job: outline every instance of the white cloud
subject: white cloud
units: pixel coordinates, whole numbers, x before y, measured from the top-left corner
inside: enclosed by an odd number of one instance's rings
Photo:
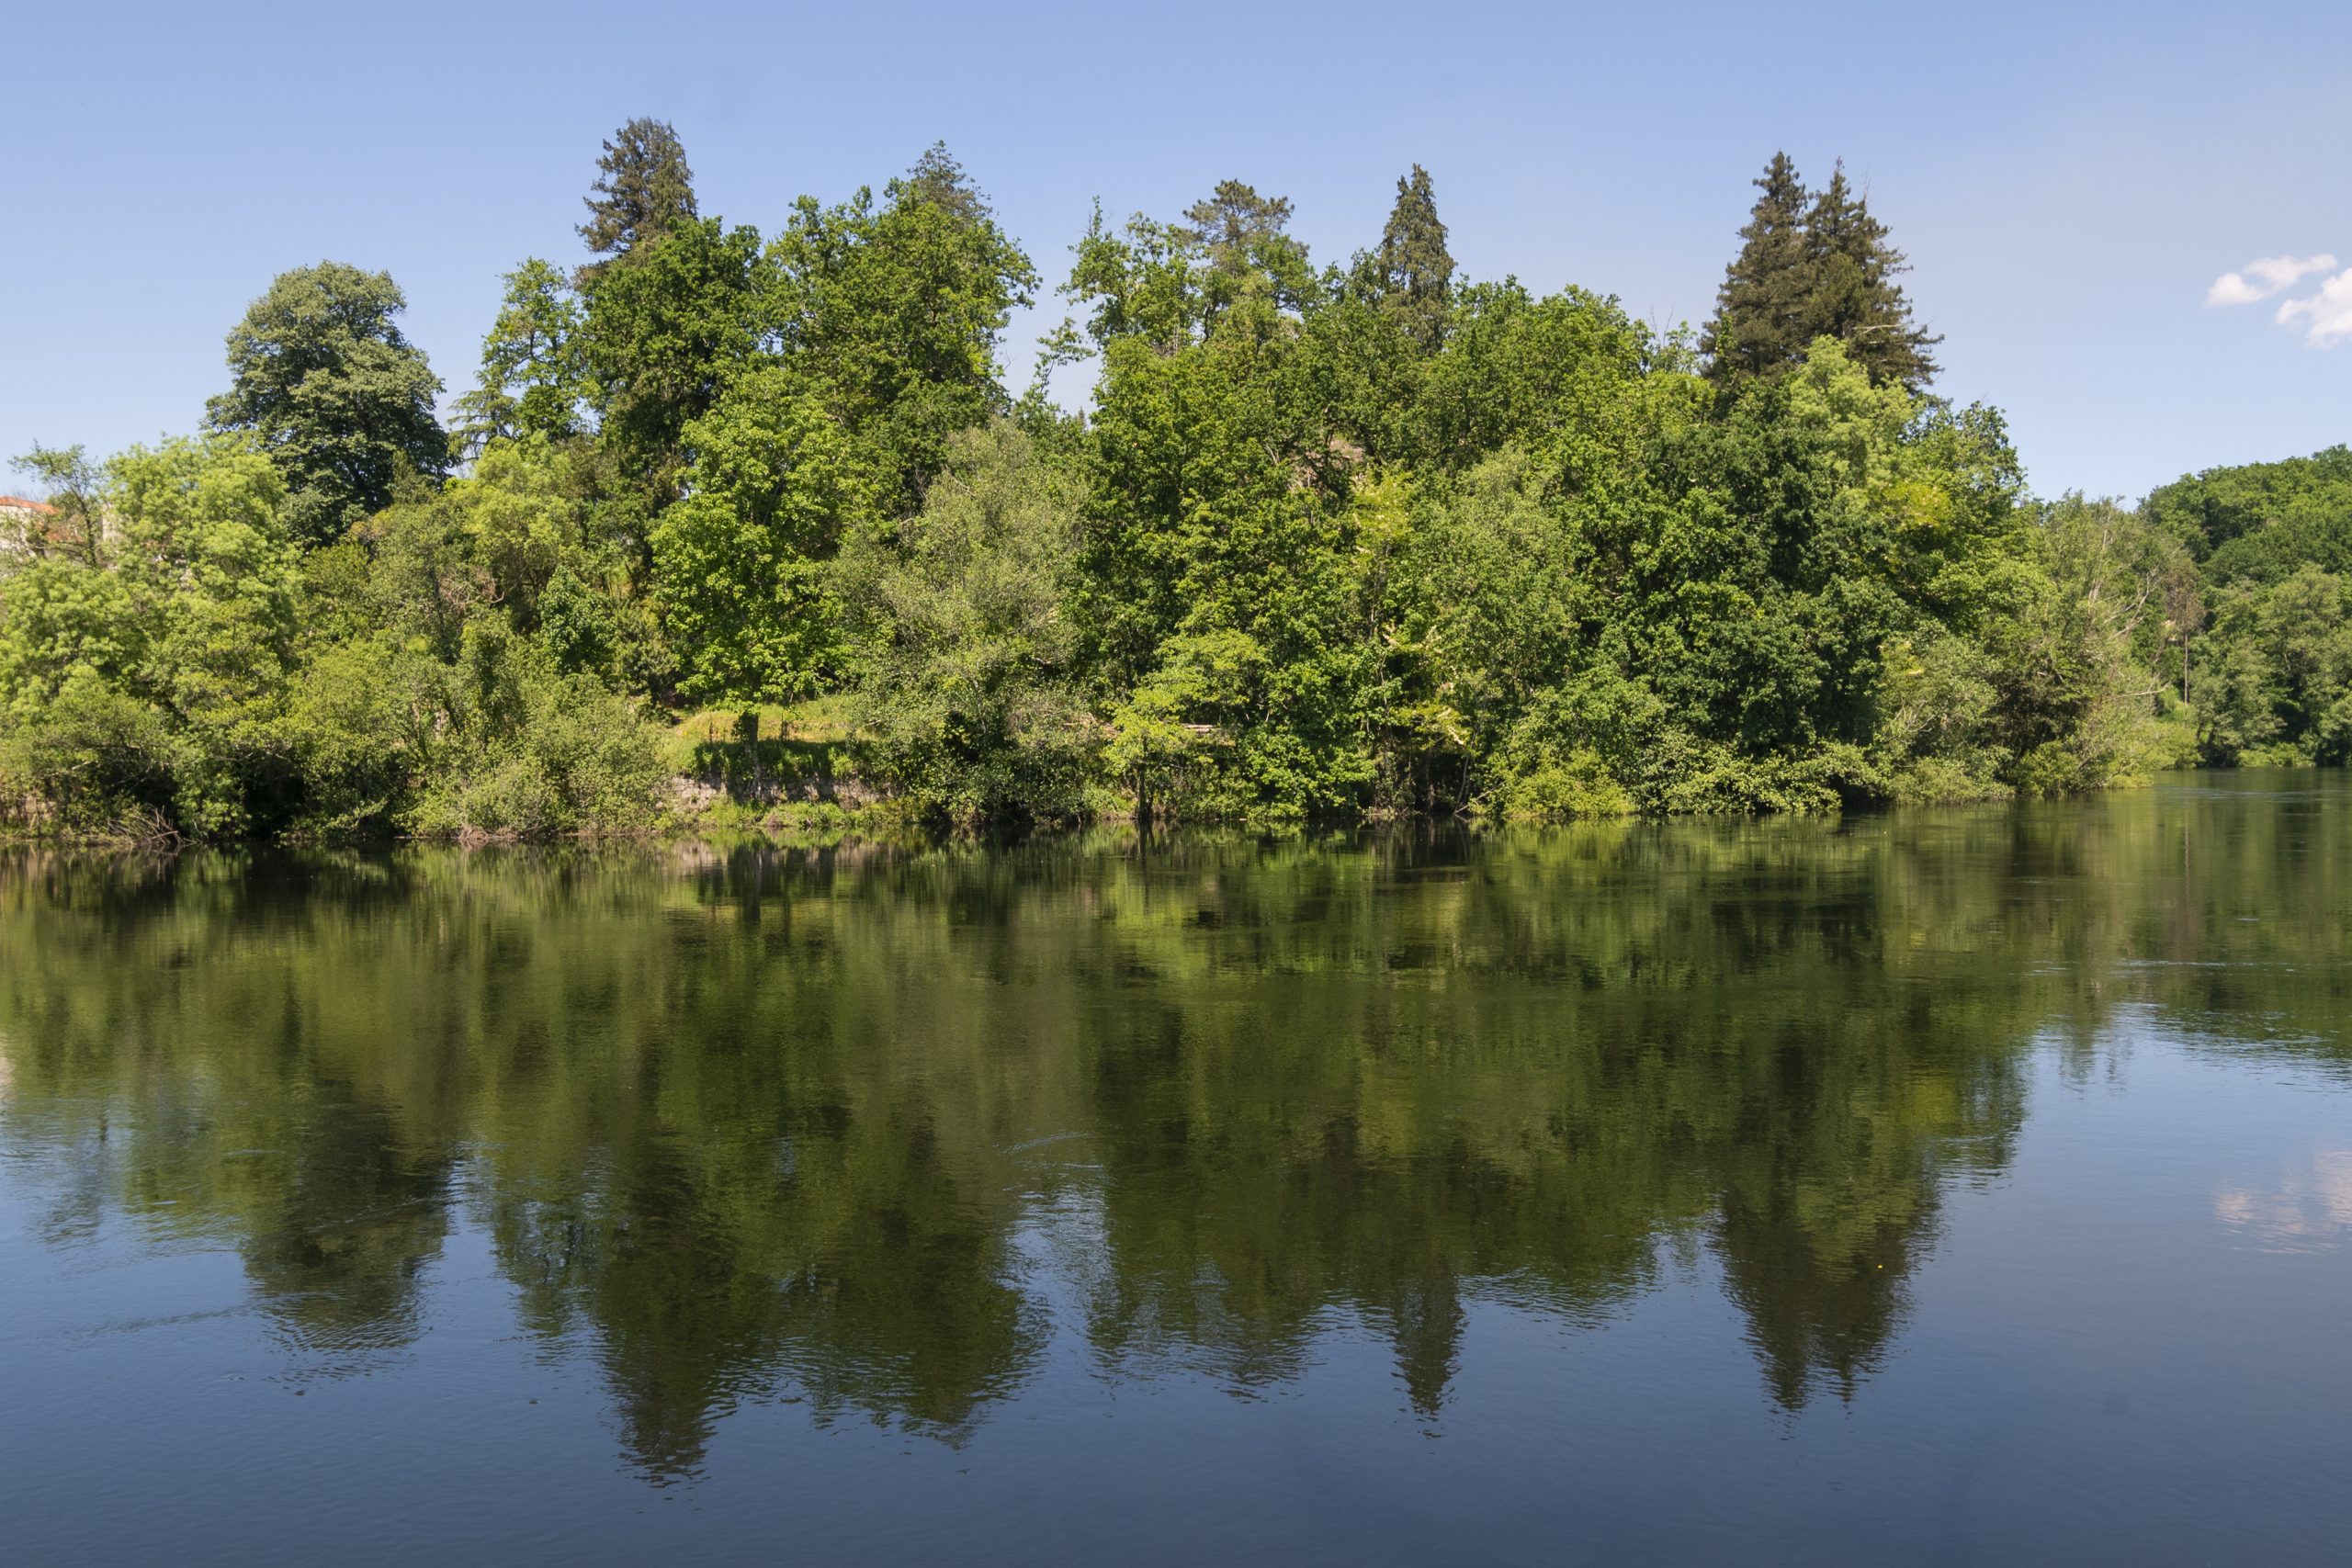
[[[2307,257],[2280,256],[2256,259],[2241,270],[2222,275],[2210,288],[2206,299],[2207,306],[2233,306],[2252,303],[2284,290],[2306,276],[2334,269],[2337,264],[2334,255],[2319,254]]]
[[[2290,1172],[2274,1191],[2228,1189],[2215,1197],[2216,1217],[2232,1228],[2250,1235],[2265,1251],[2312,1252],[2335,1249],[2352,1235],[2352,1148],[2319,1152],[2308,1170]]]
[[[2275,316],[2278,324],[2291,327],[2301,324],[2310,344],[2325,348],[2352,339],[2352,267],[2326,280],[2316,293],[2303,299],[2283,301]]]

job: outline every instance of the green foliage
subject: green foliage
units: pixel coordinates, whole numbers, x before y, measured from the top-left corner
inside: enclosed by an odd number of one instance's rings
[[[662,513],[652,533],[652,549],[663,623],[682,666],[681,690],[698,701],[743,707],[809,695],[838,668],[837,622],[827,564],[870,507],[870,466],[820,393],[784,367],[769,365],[745,373],[711,413],[688,426],[683,435],[694,457],[686,476],[687,495]]]
[[[2144,509],[2153,526],[2199,564],[2176,574],[2188,581],[2169,594],[2167,625],[2187,658],[2177,669],[2183,699],[2193,702],[2202,757],[2220,764],[2344,762],[2352,752],[2352,709],[2346,682],[2352,671],[2352,635],[2346,631],[2346,581],[2352,577],[2352,448],[2336,446],[2305,458],[2207,471],[2152,491]]]
[[[1436,350],[1443,336],[1454,263],[1446,244],[1447,231],[1437,212],[1431,183],[1426,171],[1417,163],[1407,176],[1399,176],[1396,203],[1384,231],[1378,254],[1382,306],[1395,318],[1406,335],[1425,352]]]
[[[2196,682],[2206,723],[2203,745],[2215,761],[2243,764],[2344,762],[2352,742],[2352,616],[2348,616],[2346,580],[2307,562],[2276,583],[2239,582],[2217,591],[2211,632],[2199,649]]]
[[[1912,322],[1910,306],[1896,277],[1909,268],[1906,260],[1889,242],[1887,229],[1870,213],[1867,198],[1849,186],[1839,164],[1828,186],[1816,195],[1805,223],[1813,289],[1805,329],[1814,336],[1836,337],[1877,384],[1898,384],[1916,392],[1931,381],[1938,368],[1928,350],[1941,339]]]
[[[142,837],[401,830],[458,833],[538,833],[642,827],[653,819],[661,781],[656,731],[596,672],[568,666],[548,641],[530,636],[548,582],[595,570],[576,527],[581,512],[560,494],[562,460],[546,446],[492,444],[472,476],[440,490],[419,481],[342,543],[302,558],[287,532],[287,488],[271,459],[237,437],[220,435],[127,452],[109,464],[98,497],[109,545],[103,567],[69,555],[40,558],[0,578],[0,773],[36,803],[30,817],[70,833]]]
[[[405,308],[404,297],[389,275],[324,261],[280,275],[227,339],[232,388],[208,403],[207,424],[219,431],[248,433],[285,476],[288,530],[311,544],[329,542],[359,519],[389,503],[402,474],[438,475],[447,466],[447,439],[435,420],[434,404],[441,387],[422,353],[406,341],[393,319]]]
[[[897,513],[918,504],[923,484],[942,461],[949,437],[1008,409],[998,378],[995,346],[1013,307],[1029,305],[1037,280],[1030,261],[994,222],[989,208],[943,147],[934,147],[906,178],[891,182],[878,209],[866,190],[831,209],[804,197],[770,248],[766,323],[786,363],[823,390],[830,407],[881,460],[884,507]]]
[[[1074,321],[1065,321],[1051,344],[1048,358],[1071,363],[1120,339],[1138,338],[1171,353],[1197,336],[1204,311],[1193,279],[1193,245],[1189,235],[1179,226],[1159,223],[1138,212],[1116,233],[1107,228],[1098,201],[1086,232],[1072,248],[1075,258],[1069,276],[1059,292],[1088,310],[1082,333]]]
[[[6,629],[0,640],[0,693],[5,693],[11,714],[19,723],[37,721],[74,675],[85,673],[104,681],[122,678],[137,666],[146,640],[129,587],[120,576],[73,559],[47,558],[24,566],[0,581],[0,622]]]
[[[2205,567],[2209,580],[2222,586],[2243,578],[2272,582],[2308,562],[2339,573],[2352,570],[2352,446],[2338,446],[2306,457],[2216,469],[2185,478],[2150,492],[2144,507],[2156,527],[2180,540]]]
[[[1327,293],[1311,269],[1305,246],[1285,232],[1292,209],[1287,197],[1261,196],[1245,182],[1227,179],[1187,210],[1182,221],[1161,223],[1138,213],[1115,235],[1105,228],[1098,204],[1088,232],[1073,249],[1076,262],[1062,294],[1089,309],[1083,338],[1074,324],[1066,322],[1048,356],[1070,361],[1122,339],[1137,339],[1170,354],[1204,338],[1223,321],[1230,335],[1263,343]]]
[[[1808,194],[1785,152],[1777,152],[1756,184],[1761,193],[1740,232],[1742,250],[1727,268],[1715,315],[1701,342],[1713,378],[1727,390],[1754,378],[1777,377],[1801,366],[1816,338],[1836,338],[1876,385],[1896,384],[1917,393],[1931,380],[1937,367],[1928,351],[1939,339],[1914,322],[1909,303],[1896,279],[1908,265],[1838,166],[1826,189]]]
[[[1917,637],[1892,638],[1885,649],[1875,696],[1880,722],[1871,746],[1892,799],[1908,802],[1937,802],[1994,797],[2006,792],[1999,774],[2011,759],[1993,736],[1995,706],[2001,697],[1993,654],[1967,637],[1938,628]]]
[[[14,818],[94,830],[498,835],[616,830],[662,819],[667,767],[714,774],[740,815],[808,805],[802,769],[758,728],[775,704],[845,704],[851,725],[820,743],[871,774],[819,789],[829,810],[883,786],[937,820],[1062,822],[1102,814],[1275,821],[1363,814],[1521,818],[1777,810],[2105,788],[2177,761],[2340,761],[2352,752],[2352,457],[2197,475],[2132,510],[2077,497],[2031,502],[1999,415],[1925,396],[1933,364],[1898,283],[1903,257],[1841,171],[1817,194],[1775,158],[1704,339],[1653,332],[1611,297],[1457,278],[1426,170],[1406,175],[1378,245],[1317,275],[1280,197],[1228,179],[1175,220],[1092,220],[1075,251],[1047,362],[1094,364],[1086,410],[1006,396],[998,350],[1036,274],[944,145],[881,193],[796,203],[775,236],[698,214],[673,134],[639,120],[608,144],[578,287],[539,260],[511,273],[459,429],[466,470],[448,477],[424,363],[398,337],[390,280],[330,265],[282,277],[235,337],[239,388],[212,407],[226,433],[93,466],[71,447],[25,458],[52,508],[16,511],[0,561],[0,784]],[[739,728],[691,755],[656,742],[683,708],[723,709]]]
[[[626,830],[642,826],[665,773],[659,738],[629,704],[591,675],[563,675],[534,645],[514,636],[495,617],[469,622],[458,666],[444,679],[442,710],[450,722],[435,739],[433,764],[401,824],[413,831],[447,837],[541,837],[563,832]]]
[[[1109,345],[1091,429],[1085,581],[1078,601],[1100,677],[1110,684],[1111,758],[1143,807],[1183,812],[1296,814],[1346,808],[1372,776],[1363,702],[1374,662],[1357,595],[1361,565],[1343,476],[1317,459],[1315,427],[1283,399],[1279,376],[1295,352],[1294,338],[1262,340],[1240,324],[1171,354],[1136,337]]]
[[[458,400],[461,421],[456,436],[461,452],[475,456],[488,441],[534,435],[560,439],[581,429],[587,387],[582,361],[582,306],[562,274],[547,262],[533,257],[505,276],[505,294],[498,315],[483,344],[479,386]]]
[[[1623,431],[1622,391],[1648,370],[1657,347],[1616,302],[1572,288],[1541,299],[1512,280],[1498,285],[1472,285],[1459,291],[1446,329],[1443,351],[1426,365],[1407,421],[1403,455],[1422,465],[1464,468],[1509,446],[1537,450],[1561,441],[1576,444],[1608,443]]]
[[[590,252],[611,260],[589,265],[581,269],[583,281],[612,263],[632,258],[640,248],[697,216],[691,174],[680,141],[669,123],[641,117],[630,120],[603,144],[598,177],[585,201],[591,219],[578,230]]]
[[[80,446],[57,448],[37,446],[10,465],[31,479],[45,497],[46,513],[11,513],[0,526],[0,553],[35,559],[67,555],[93,567],[103,565],[105,524],[100,499],[104,476]]]
[[[761,340],[759,301],[763,270],[759,234],[748,226],[729,230],[713,219],[682,221],[631,253],[631,265],[600,270],[587,282],[583,355],[591,403],[601,421],[601,438],[623,471],[656,506],[674,499],[684,460],[684,428],[713,409],[729,379],[750,361]]]
[[[130,449],[108,465],[102,498],[117,546],[104,567],[68,556],[44,558],[0,581],[0,703],[6,714],[7,771],[45,797],[47,813],[74,830],[103,830],[131,817],[165,818],[194,834],[234,833],[254,826],[254,796],[268,794],[283,766],[271,737],[296,629],[294,556],[281,521],[286,487],[269,458],[233,436]]]
[[[859,536],[842,558],[842,591],[855,623],[856,720],[880,771],[922,807],[962,824],[1016,818],[1050,822],[1076,819],[1085,809],[1091,761],[1102,738],[1077,682],[1078,636],[1069,604],[1077,580],[1080,492],[1075,480],[1041,457],[1031,439],[1007,422],[953,437],[945,468],[930,487],[922,511],[888,534]]]
[[[1285,232],[1293,207],[1286,197],[1262,197],[1245,181],[1221,180],[1210,196],[1188,207],[1183,222],[1170,231],[1203,261],[1195,275],[1205,325],[1213,328],[1227,312],[1237,312],[1249,331],[1263,335],[1280,310],[1303,309],[1316,287],[1306,247]]]
[[[2178,761],[2178,743],[2161,721],[2163,687],[2149,667],[2146,633],[2163,608],[2162,590],[2169,566],[2165,544],[2134,512],[2071,496],[2040,510],[2032,559],[2042,572],[2011,618],[1994,626],[1988,636],[2004,670],[1998,716],[2005,740],[2018,761],[2014,783],[2030,794],[2068,793],[2139,781],[2152,769]]]
[[[1711,357],[1711,372],[1723,383],[1762,376],[1803,355],[1810,343],[1810,249],[1804,231],[1806,195],[1793,163],[1781,152],[1776,152],[1763,175],[1754,182],[1760,192],[1747,224],[1738,231],[1742,249],[1729,265],[1718,298],[1717,312],[1702,341],[1702,351]]]

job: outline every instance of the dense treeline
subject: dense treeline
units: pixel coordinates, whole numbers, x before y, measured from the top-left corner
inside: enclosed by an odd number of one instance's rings
[[[771,236],[701,214],[676,135],[640,119],[606,142],[574,271],[536,258],[516,268],[450,431],[435,422],[440,382],[401,333],[392,279],[332,262],[281,276],[229,338],[230,382],[198,434],[91,466],[77,448],[30,454],[48,509],[19,508],[0,590],[0,786],[18,824],[73,831],[528,833],[637,829],[682,809],[680,719],[728,713],[755,794],[776,717],[838,738],[860,772],[918,813],[958,821],[1442,813],[1528,817],[1781,808],[2096,789],[2182,759],[2337,758],[2352,730],[2352,637],[2331,539],[2352,531],[2341,452],[2272,481],[2209,476],[2131,508],[2030,498],[1997,414],[1934,397],[1932,345],[1898,282],[1905,263],[1841,169],[1817,192],[1776,156],[1704,333],[1657,333],[1605,297],[1459,278],[1428,174],[1411,170],[1375,246],[1319,269],[1289,231],[1290,203],[1230,179],[1174,220],[1093,220],[1058,291],[1070,309],[1025,396],[1006,390],[1001,336],[1044,280],[944,147],[885,186],[831,205],[803,197]],[[1091,406],[1066,413],[1042,391],[1054,365],[1091,367]]]
[[[2177,540],[2197,564],[2183,634],[2197,633],[2182,678],[2184,700],[2194,703],[2204,756],[2220,764],[2341,764],[2352,757],[2352,449],[2338,446],[2311,457],[2210,471],[2154,491],[2143,508],[2160,536]]]

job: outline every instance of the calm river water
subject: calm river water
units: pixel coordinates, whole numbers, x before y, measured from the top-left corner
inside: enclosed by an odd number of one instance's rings
[[[17,1563],[788,1562],[2342,1562],[2352,1550],[2352,791],[2340,774],[2197,775],[2095,801],[1846,818],[1589,826],[1495,835],[1086,837],[1005,849],[220,855],[154,863],[22,853],[0,858],[0,1551]]]

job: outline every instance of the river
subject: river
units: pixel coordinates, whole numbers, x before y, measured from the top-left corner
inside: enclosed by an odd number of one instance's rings
[[[1091,834],[1009,846],[220,852],[156,862],[21,850],[0,855],[0,1507],[13,1562],[2341,1562],[2352,1516],[2352,788],[2340,773],[2186,774],[2098,800],[1804,819],[1630,822],[1498,832]]]

